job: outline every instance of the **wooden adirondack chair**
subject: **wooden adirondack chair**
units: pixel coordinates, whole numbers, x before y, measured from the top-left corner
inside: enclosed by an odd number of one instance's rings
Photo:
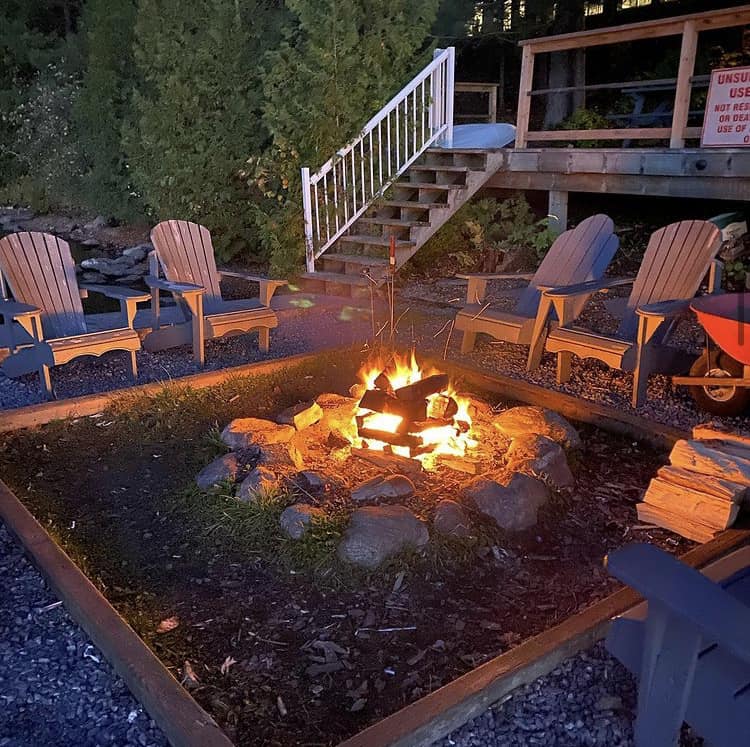
[[[607,215],[597,214],[586,219],[573,229],[564,232],[555,240],[536,272],[532,274],[509,273],[505,274],[464,274],[456,276],[468,280],[466,305],[456,316],[455,329],[463,331],[461,353],[469,353],[474,347],[477,333],[485,333],[497,339],[513,343],[528,345],[541,334],[547,322],[547,316],[537,318],[542,289],[601,278],[619,245],[612,220]],[[523,279],[531,281],[521,294],[513,312],[497,310],[484,303],[487,281],[492,279]]]
[[[572,355],[595,358],[614,368],[634,373],[632,405],[636,408],[645,398],[649,372],[673,372],[683,366],[685,357],[678,349],[667,347],[664,343],[679,316],[686,312],[702,281],[710,269],[709,292],[715,292],[719,288],[722,266],[715,256],[721,244],[721,233],[715,225],[706,221],[683,221],[663,227],[652,234],[637,276],[633,279],[593,281],[544,291],[539,314],[546,314],[553,306],[560,324],[537,339],[529,354],[529,368],[533,368],[541,358],[542,344],[549,351],[557,354],[557,382],[562,383],[569,379]],[[634,285],[615,336],[604,335],[571,325],[582,308],[595,293],[628,284]]]
[[[259,333],[259,348],[266,353],[269,348],[270,330],[278,325],[277,315],[270,307],[271,298],[278,287],[286,285],[286,281],[272,280],[246,273],[217,270],[210,232],[204,227],[188,221],[169,220],[157,224],[150,233],[155,250],[150,255],[150,275],[145,279],[152,292],[153,330],[144,340],[144,349],[156,351],[192,342],[194,358],[202,365],[205,359],[204,339],[243,333],[257,329]],[[221,297],[220,277],[235,277],[260,284],[259,298],[224,301]],[[179,315],[168,320],[170,325],[161,328],[162,316],[159,297],[160,289],[171,293],[177,302]],[[159,266],[166,278],[159,278]]]
[[[0,366],[5,374],[12,377],[38,371],[46,396],[53,396],[49,369],[83,355],[101,355],[112,350],[129,351],[132,376],[137,379],[136,351],[141,347],[139,336],[133,328],[136,304],[150,300],[150,294],[125,288],[85,284],[79,286],[76,280],[75,267],[68,243],[50,234],[21,232],[9,235],[0,240],[0,274],[11,291],[14,300],[8,299],[4,283],[0,303],[0,345],[7,348],[8,356]],[[99,293],[120,301],[122,327],[88,332],[81,301],[90,291]]]
[[[606,639],[606,648],[639,678],[638,711],[635,726],[636,747],[674,747],[684,720],[713,747],[737,747],[750,744],[750,596],[750,548],[744,546],[699,573],[653,545],[635,544],[610,553],[607,563],[609,572],[644,596],[647,601],[625,615],[614,620]]]

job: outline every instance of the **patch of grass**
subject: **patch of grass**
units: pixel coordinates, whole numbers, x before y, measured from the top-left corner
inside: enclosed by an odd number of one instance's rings
[[[313,518],[307,530],[301,539],[297,540],[285,537],[280,545],[280,554],[285,563],[293,570],[310,572],[319,577],[340,570],[336,550],[348,522],[348,518],[345,512],[340,511],[320,518]]]

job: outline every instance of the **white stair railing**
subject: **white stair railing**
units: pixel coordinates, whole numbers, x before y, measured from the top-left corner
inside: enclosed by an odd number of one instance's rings
[[[301,168],[307,272],[315,272],[315,262],[428,147],[440,138],[450,145],[453,134],[453,114],[455,47],[436,51],[432,61],[364,126],[360,135],[339,151],[312,175],[307,167]]]

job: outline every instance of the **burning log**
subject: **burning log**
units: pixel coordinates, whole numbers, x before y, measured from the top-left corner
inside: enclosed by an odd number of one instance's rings
[[[388,376],[383,370],[376,378],[374,382],[374,385],[376,389],[387,392],[392,392],[393,390],[390,378]]]
[[[360,449],[352,446],[351,455],[379,467],[395,473],[403,473],[412,475],[416,475],[422,471],[422,466],[420,462],[416,460],[394,454],[389,454],[384,452],[371,449]]]
[[[428,417],[440,419],[451,420],[455,417],[458,412],[458,405],[453,397],[445,396],[431,398],[428,408]]]
[[[401,401],[385,392],[377,390],[368,390],[362,397],[359,404],[359,408],[386,414],[398,415],[408,421],[426,418],[426,401],[407,402]]]
[[[403,387],[395,391],[395,397],[400,400],[413,401],[421,400],[426,398],[432,394],[436,394],[446,389],[449,384],[449,378],[447,374],[435,374]]]
[[[359,427],[359,437],[366,439],[370,439],[388,443],[394,446],[399,446],[411,449],[416,449],[422,445],[422,440],[419,436],[403,433],[397,433],[364,427]]]

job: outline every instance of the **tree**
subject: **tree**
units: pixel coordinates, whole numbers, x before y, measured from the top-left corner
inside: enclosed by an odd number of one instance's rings
[[[257,153],[267,137],[260,123],[258,57],[263,45],[274,38],[263,30],[265,5],[247,0],[141,0],[136,17],[134,56],[139,82],[133,98],[134,124],[126,128],[125,144],[132,178],[148,208],[157,219],[176,218],[200,221],[212,230],[218,252],[227,257],[246,247],[253,237],[248,231],[249,211],[238,174],[249,154]]]
[[[122,131],[130,116],[130,97],[135,79],[135,67],[132,50],[136,8],[134,0],[87,0],[81,17],[85,42],[86,63],[81,91],[74,110],[74,121],[80,141],[86,170],[81,187],[84,202],[97,212],[124,218],[132,217],[137,210],[133,197],[122,144]]]
[[[279,273],[290,271],[301,259],[303,252],[299,166],[319,166],[355,135],[370,117],[405,84],[428,56],[428,35],[435,18],[438,0],[286,0],[294,16],[278,49],[269,54],[267,71],[264,77],[264,121],[272,137],[272,145],[265,158],[253,164],[249,174],[265,198],[257,213],[262,235],[272,256],[272,267]]]

